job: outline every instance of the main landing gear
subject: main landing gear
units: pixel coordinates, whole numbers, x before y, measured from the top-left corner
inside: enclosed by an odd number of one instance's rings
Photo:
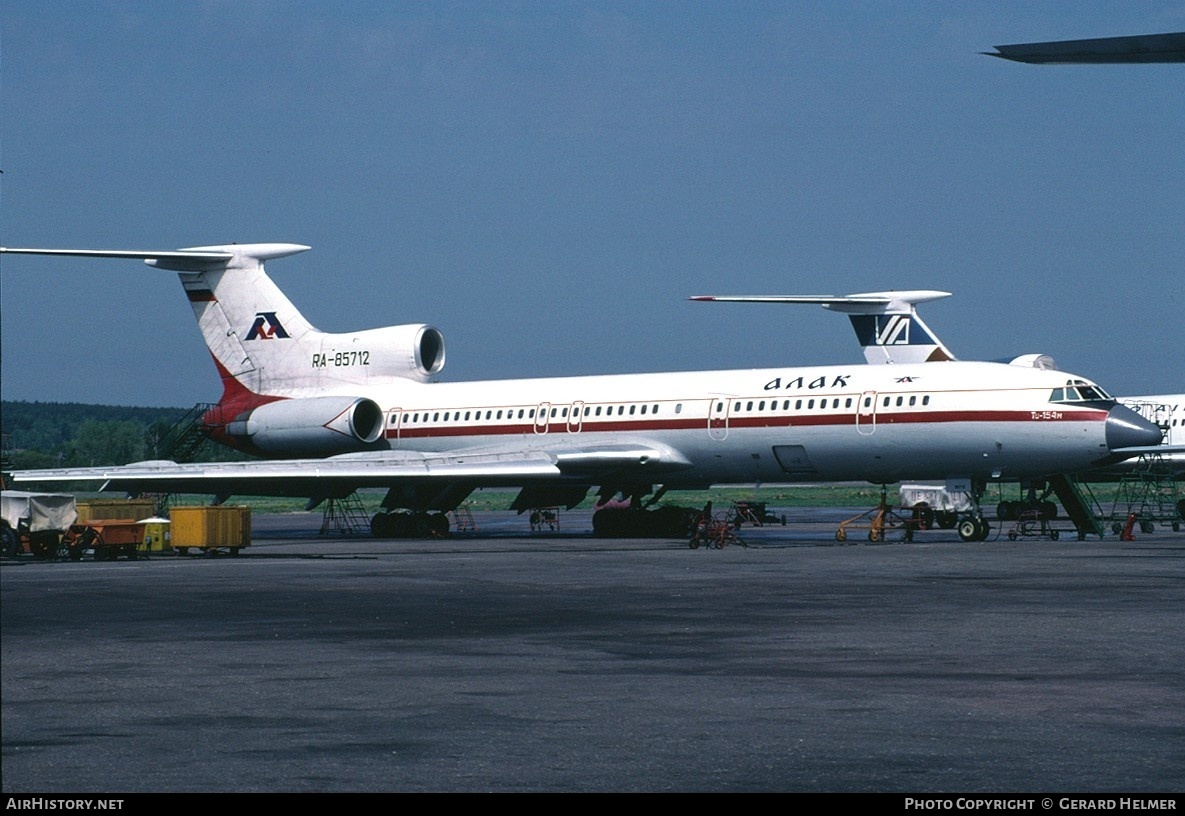
[[[372,535],[377,538],[442,538],[448,535],[450,527],[448,515],[443,513],[405,512],[396,513],[380,512],[373,516],[370,523]]]

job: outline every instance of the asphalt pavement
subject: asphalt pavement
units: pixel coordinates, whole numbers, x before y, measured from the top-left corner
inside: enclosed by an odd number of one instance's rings
[[[790,525],[742,529],[743,546],[693,550],[682,540],[594,540],[586,514],[562,513],[558,529],[531,534],[524,516],[478,514],[478,531],[432,541],[378,541],[362,535],[318,535],[319,515],[256,516],[254,543],[238,556],[159,556],[137,561],[54,563],[14,558],[0,567],[3,791],[22,792],[540,791],[1157,792],[1185,792],[1185,535],[1161,528],[1134,541],[994,538],[972,545],[943,530],[872,544],[855,529],[844,544],[833,536],[842,511],[791,511]]]

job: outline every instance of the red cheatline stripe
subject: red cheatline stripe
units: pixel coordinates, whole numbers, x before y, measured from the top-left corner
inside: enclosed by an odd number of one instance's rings
[[[913,424],[920,423],[949,424],[963,422],[1036,422],[1030,411],[938,411],[932,412],[877,413],[875,425]],[[518,423],[511,425],[492,424],[470,425],[404,426],[401,430],[387,429],[386,438],[419,438],[535,434],[536,426],[532,423]],[[785,428],[856,425],[853,413],[836,414],[781,416],[755,416],[729,417],[727,429],[754,428]],[[708,431],[707,419],[701,417],[693,419],[665,420],[633,420],[614,422],[584,420],[577,433],[687,430]],[[1063,411],[1057,419],[1039,420],[1045,422],[1077,422],[1106,420],[1106,411]],[[560,421],[549,424],[547,434],[568,433],[566,422]],[[860,416],[860,426],[872,427],[873,418],[869,416]],[[711,430],[722,430],[727,426],[714,418]]]

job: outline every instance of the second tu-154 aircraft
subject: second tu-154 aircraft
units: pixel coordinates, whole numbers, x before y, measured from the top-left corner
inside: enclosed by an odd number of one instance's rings
[[[317,501],[347,496],[361,488],[386,488],[382,511],[372,519],[372,530],[382,538],[448,531],[447,514],[479,487],[520,488],[510,509],[577,504],[594,488],[603,501],[621,494],[631,508],[606,510],[616,531],[654,531],[652,506],[666,491],[753,482],[951,480],[970,483],[977,498],[987,480],[1073,472],[1130,457],[1161,443],[1161,430],[1114,400],[1091,380],[1064,372],[996,363],[959,361],[893,365],[841,365],[436,383],[445,361],[444,335],[430,324],[412,324],[333,334],[314,329],[265,272],[263,263],[309,249],[294,244],[237,244],[166,251],[1,249],[8,253],[141,259],[154,268],[177,271],[223,383],[222,398],[200,420],[208,437],[267,460],[223,463],[143,462],[124,466],[26,471],[12,474],[18,484],[102,479],[105,491],[209,493],[221,501],[232,495],[289,495]],[[978,512],[958,525],[966,540],[985,538],[989,525]]]
[[[748,303],[813,304],[848,315],[867,362],[873,365],[954,361],[955,356],[922,319],[916,305],[948,297],[950,293],[930,290],[880,292],[844,295],[732,296],[698,296],[691,300]],[[1161,393],[1116,397],[1119,403],[1132,409],[1162,429],[1163,439],[1159,448],[1143,451],[1141,457],[1076,474],[1079,479],[1087,481],[1113,480],[1126,473],[1155,469],[1166,471],[1179,478],[1185,474],[1185,393]],[[1015,365],[1057,369],[1053,358],[1045,354],[1024,354],[999,361]],[[1074,399],[1074,394],[1068,390],[1060,399]]]

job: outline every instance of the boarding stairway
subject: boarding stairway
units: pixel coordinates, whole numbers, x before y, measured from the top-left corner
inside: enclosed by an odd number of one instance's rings
[[[196,461],[198,453],[207,441],[209,432],[213,427],[204,419],[216,405],[208,403],[198,403],[170,428],[156,443],[156,458],[169,460],[179,463],[187,463]]]
[[[1049,486],[1057,496],[1067,515],[1074,524],[1077,531],[1079,540],[1084,540],[1087,534],[1094,534],[1102,538],[1104,534],[1104,526],[1094,509],[1096,502],[1084,493],[1080,484],[1064,474],[1048,478]]]

